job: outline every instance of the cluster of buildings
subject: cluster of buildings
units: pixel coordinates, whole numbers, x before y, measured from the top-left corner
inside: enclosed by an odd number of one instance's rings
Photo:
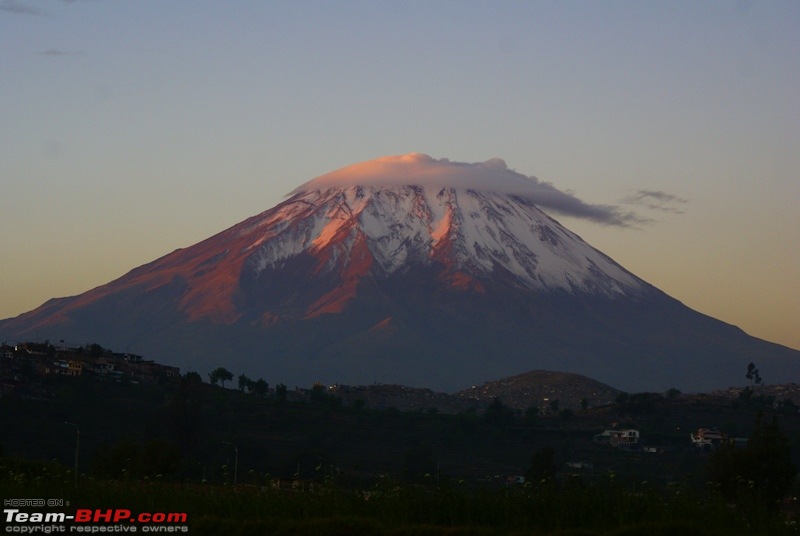
[[[49,343],[23,342],[13,346],[5,344],[0,345],[0,381],[2,385],[2,396],[16,391],[33,388],[31,377],[54,375],[77,377],[86,376],[135,383],[157,383],[164,380],[181,376],[179,368],[160,364],[137,355],[128,353],[116,353],[96,345],[89,345],[78,347],[67,347],[62,343],[57,346]]]
[[[593,441],[597,444],[605,444],[615,448],[635,450],[640,448],[648,452],[658,452],[657,448],[642,445],[642,439],[639,430],[633,429],[608,429],[594,436]],[[698,448],[713,448],[725,443],[732,442],[738,446],[742,446],[747,443],[747,438],[733,438],[717,429],[700,428],[695,432],[690,434],[691,443]]]

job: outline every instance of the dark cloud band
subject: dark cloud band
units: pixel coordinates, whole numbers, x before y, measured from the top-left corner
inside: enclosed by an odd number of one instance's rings
[[[683,210],[676,208],[676,205],[683,205],[689,202],[687,199],[662,191],[642,189],[624,198],[622,202],[626,204],[642,206],[652,210],[677,214],[682,214]]]
[[[29,15],[40,16],[45,14],[43,12],[30,6],[20,4],[12,0],[5,0],[0,5],[0,11],[20,15]]]

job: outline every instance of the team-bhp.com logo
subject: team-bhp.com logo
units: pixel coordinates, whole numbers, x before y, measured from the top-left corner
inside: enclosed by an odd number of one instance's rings
[[[34,534],[44,534],[74,532],[103,533],[110,532],[146,532],[165,533],[188,532],[186,513],[170,512],[146,512],[135,514],[128,509],[77,509],[73,515],[60,512],[25,512],[12,508],[5,508],[3,512],[7,533]]]

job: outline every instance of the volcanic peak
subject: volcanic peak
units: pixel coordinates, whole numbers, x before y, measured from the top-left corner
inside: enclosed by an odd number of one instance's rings
[[[342,268],[354,259],[353,248],[357,245],[362,248],[359,256],[367,255],[374,261],[369,271],[378,276],[385,276],[413,266],[429,265],[434,262],[446,267],[449,275],[464,273],[480,278],[504,272],[515,285],[542,290],[586,291],[607,296],[639,294],[648,286],[545,214],[526,196],[489,190],[443,186],[447,173],[436,175],[437,185],[428,174],[424,185],[354,184],[328,182],[326,186],[302,190],[273,210],[266,213],[249,249],[254,252],[248,262],[253,277],[279,268],[289,259],[304,251],[319,259],[321,272]],[[423,155],[408,155],[375,160],[401,166],[431,163],[448,168],[454,164],[438,162]],[[476,175],[466,174],[466,180],[477,186]]]
[[[34,335],[52,339],[95,340],[117,348],[130,348],[169,364],[209,370],[221,364],[252,376],[267,374],[286,383],[395,383],[449,390],[535,369],[577,372],[629,390],[702,389],[734,384],[755,354],[772,377],[798,382],[798,352],[749,337],[737,328],[697,313],[630,273],[544,213],[544,209],[624,226],[629,218],[604,205],[589,205],[550,184],[509,170],[501,159],[471,165],[412,154],[378,159],[335,171],[304,184],[285,202],[190,247],[173,252],[100,287],[74,297],[51,300],[38,309],[0,323],[0,340],[23,340]]]

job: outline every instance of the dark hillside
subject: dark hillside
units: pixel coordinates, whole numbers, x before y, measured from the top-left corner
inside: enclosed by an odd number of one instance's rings
[[[232,480],[238,448],[238,482],[263,483],[266,476],[317,480],[333,474],[343,482],[366,483],[385,475],[408,480],[439,477],[476,482],[526,474],[533,452],[545,446],[553,446],[561,471],[596,478],[613,471],[626,477],[668,482],[694,474],[700,479],[707,454],[689,443],[689,433],[701,427],[720,428],[735,437],[748,437],[758,412],[764,406],[722,396],[682,395],[672,399],[656,394],[631,395],[626,401],[604,407],[561,410],[553,414],[528,415],[503,404],[484,410],[466,410],[456,414],[439,414],[435,409],[407,412],[391,409],[374,409],[361,404],[343,406],[341,400],[326,390],[290,391],[286,400],[277,399],[272,389],[266,398],[182,378],[157,384],[138,384],[86,378],[51,376],[39,378],[39,396],[5,395],[0,406],[0,445],[4,454],[43,461],[58,460],[70,467],[74,457],[75,429],[64,422],[78,423],[81,432],[80,469],[87,474],[102,466],[121,475],[127,458],[114,462],[114,456],[138,445],[142,453],[153,440],[178,448],[177,463],[164,478],[220,481]],[[640,429],[644,444],[658,448],[653,452],[617,449],[593,443],[593,436],[612,427]],[[797,445],[800,438],[800,415],[795,411],[767,409],[767,417],[774,413]]]

